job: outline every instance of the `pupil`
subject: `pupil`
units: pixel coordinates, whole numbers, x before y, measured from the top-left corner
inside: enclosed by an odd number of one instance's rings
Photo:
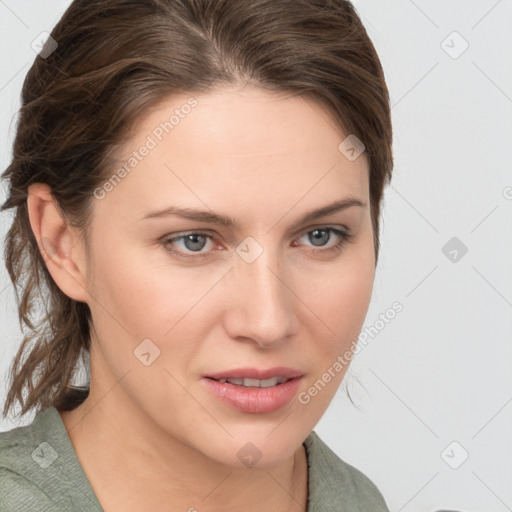
[[[204,247],[206,243],[206,239],[203,235],[195,234],[190,234],[192,235],[187,235],[185,239],[184,238],[185,245],[188,249],[193,251],[200,250]],[[203,238],[202,243],[197,241],[199,239]],[[193,243],[188,243],[191,242]]]
[[[312,231],[312,232],[310,236],[310,241],[315,245],[319,246],[323,245],[328,241],[329,237],[329,231],[324,229],[319,229]],[[318,237],[314,234],[319,234],[317,233],[321,233],[323,234]],[[315,238],[311,238],[312,235]],[[316,242],[321,242],[317,244]]]

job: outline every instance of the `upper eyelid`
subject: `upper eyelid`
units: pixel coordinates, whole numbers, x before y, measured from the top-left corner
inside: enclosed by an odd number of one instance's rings
[[[330,229],[332,233],[336,236],[343,236],[335,232],[338,230],[342,232],[347,238],[351,236],[350,230],[345,226],[336,226],[325,224],[320,224],[309,227],[303,229],[294,235],[294,239],[298,237],[301,237],[310,232],[314,231],[318,229]],[[167,241],[167,242],[181,240],[188,235],[198,234],[202,236],[206,236],[212,240],[212,242],[217,241],[215,234],[208,230],[196,229],[198,230],[189,230],[181,232],[178,232],[178,234],[170,236],[167,235],[163,237],[164,242]]]
[[[320,229],[325,229],[338,230],[343,232],[347,234],[351,234],[349,228],[343,225],[339,226],[337,226],[329,224],[319,224],[312,227],[305,228],[297,233],[298,234],[294,236],[300,236],[315,230]]]
[[[345,225],[341,224],[341,225],[330,224],[315,224],[308,227],[303,228],[297,231],[293,236],[297,236],[302,235],[311,231],[318,229],[328,229],[326,228],[338,229],[349,234],[351,230]],[[166,235],[163,237],[168,239],[183,236],[190,234],[202,234],[210,236],[214,238],[216,237],[216,232],[206,229],[199,228],[197,229],[193,229],[180,231],[175,234],[171,235]]]

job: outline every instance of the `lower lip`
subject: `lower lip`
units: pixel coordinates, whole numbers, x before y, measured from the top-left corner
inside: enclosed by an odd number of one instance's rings
[[[235,385],[227,382],[223,383],[217,381],[209,378],[202,379],[214,395],[229,406],[242,412],[254,414],[265,413],[269,413],[278,410],[290,401],[297,393],[302,377],[298,377],[289,380],[284,383],[265,388],[247,387]]]

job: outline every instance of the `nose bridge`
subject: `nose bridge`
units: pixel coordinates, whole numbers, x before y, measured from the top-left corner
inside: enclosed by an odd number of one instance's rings
[[[237,247],[237,255],[234,272],[236,295],[236,322],[238,335],[252,338],[262,344],[270,344],[278,341],[287,335],[292,322],[292,296],[287,288],[285,278],[282,274],[282,256],[276,248],[270,246],[270,242],[257,241],[253,238],[249,237]]]
[[[253,296],[263,299],[267,299],[262,304],[271,304],[282,299],[284,285],[280,275],[279,255],[274,251],[267,250],[252,263],[237,262],[242,268],[240,274],[241,279],[247,280],[249,289],[253,289]]]

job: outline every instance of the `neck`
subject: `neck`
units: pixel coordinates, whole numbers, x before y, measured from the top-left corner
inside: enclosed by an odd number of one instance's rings
[[[181,510],[189,512],[202,512],[222,510],[226,512],[243,510],[249,512],[267,510],[298,512],[307,511],[307,461],[304,445],[300,446],[291,457],[276,466],[268,468],[230,466],[211,459],[179,439],[171,436],[149,420],[142,411],[114,391],[108,394],[96,392],[92,387],[89,396],[81,405],[72,411],[61,411],[60,414],[83,469],[97,498],[105,512],[152,510]]]

